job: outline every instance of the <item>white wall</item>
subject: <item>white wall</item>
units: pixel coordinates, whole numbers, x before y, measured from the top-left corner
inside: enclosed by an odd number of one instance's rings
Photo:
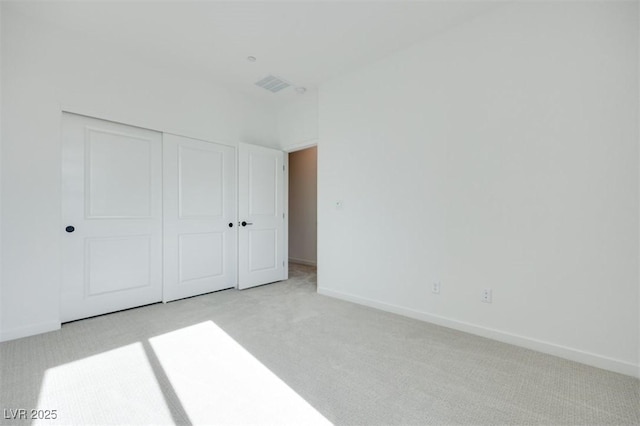
[[[318,134],[318,92],[311,89],[297,99],[282,106],[277,111],[277,123],[279,140],[281,149],[288,151],[304,148],[317,144]]]
[[[318,253],[320,292],[507,341],[629,374],[638,374],[638,261],[638,15],[636,2],[532,2],[505,6],[351,74],[336,79],[321,87],[319,96]],[[493,304],[480,303],[481,289],[493,288]],[[441,295],[433,295],[430,290],[433,281],[442,281]],[[334,207],[342,199],[342,210]]]
[[[306,148],[289,154],[289,255],[289,262],[316,265],[317,255],[317,147]]]
[[[239,141],[266,145],[277,146],[276,112],[271,108],[222,89],[178,69],[170,70],[139,62],[137,58],[124,56],[118,49],[103,45],[76,34],[69,34],[25,20],[19,14],[21,4],[3,3],[2,26],[2,107],[3,111],[2,204],[2,249],[3,255],[2,286],[3,296],[1,309],[2,331],[0,339],[9,339],[53,329],[59,326],[60,242],[62,227],[60,209],[60,136],[61,110],[66,107],[74,111],[144,127],[222,143],[235,144]]]
[[[2,18],[3,2],[0,2],[0,310],[3,302],[2,293],[2,243],[1,245],[2,238],[2,197],[2,141],[3,129],[2,123],[3,119],[2,114],[2,81],[2,46],[3,41],[2,32]],[[0,333],[3,328],[2,325],[2,315],[0,312]]]

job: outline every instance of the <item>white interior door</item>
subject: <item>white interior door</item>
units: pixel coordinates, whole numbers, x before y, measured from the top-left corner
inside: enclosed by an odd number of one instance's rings
[[[61,318],[64,322],[161,301],[162,294],[162,135],[157,132],[67,113],[63,116],[62,147],[62,199],[63,215],[62,238],[63,282],[61,294]]]
[[[236,168],[234,148],[164,133],[163,141],[164,149],[163,173],[164,186],[164,300],[168,301],[233,287],[237,284]]]
[[[239,234],[239,290],[285,279],[285,266],[286,252],[284,209],[284,153],[273,149],[245,144],[239,144],[238,168],[239,172],[238,184],[239,192]]]

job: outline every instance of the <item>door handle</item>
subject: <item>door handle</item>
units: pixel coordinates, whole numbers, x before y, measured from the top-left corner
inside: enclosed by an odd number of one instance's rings
[[[67,233],[71,233],[75,231],[75,227],[73,226],[67,226],[65,229],[65,230]]]
[[[242,220],[241,224],[244,228],[245,227],[248,225],[252,225],[254,224],[249,222],[243,221]]]
[[[231,228],[233,227],[233,223],[231,222],[227,225]]]

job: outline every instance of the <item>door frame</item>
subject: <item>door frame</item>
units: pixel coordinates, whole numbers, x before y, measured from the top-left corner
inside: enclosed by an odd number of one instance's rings
[[[285,213],[285,244],[286,248],[285,253],[286,256],[285,261],[285,279],[288,279],[289,259],[288,255],[289,249],[288,241],[289,229],[289,171],[290,173],[289,164],[289,154],[310,148],[319,146],[319,139],[309,139],[297,144],[284,148],[283,149],[286,155],[284,160],[285,166],[285,180],[284,187],[285,185],[284,193],[285,199],[284,203]],[[316,229],[316,268],[318,264],[317,253],[318,235],[319,235],[317,226]],[[317,197],[316,197],[316,216],[318,212]],[[315,160],[319,163],[319,157]],[[317,178],[317,171],[316,173],[316,180]]]

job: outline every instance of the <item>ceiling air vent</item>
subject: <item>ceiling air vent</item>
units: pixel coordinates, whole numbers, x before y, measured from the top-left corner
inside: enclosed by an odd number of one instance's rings
[[[255,83],[258,86],[270,91],[274,93],[278,92],[292,85],[291,84],[279,78],[272,75],[268,75],[268,76]]]

